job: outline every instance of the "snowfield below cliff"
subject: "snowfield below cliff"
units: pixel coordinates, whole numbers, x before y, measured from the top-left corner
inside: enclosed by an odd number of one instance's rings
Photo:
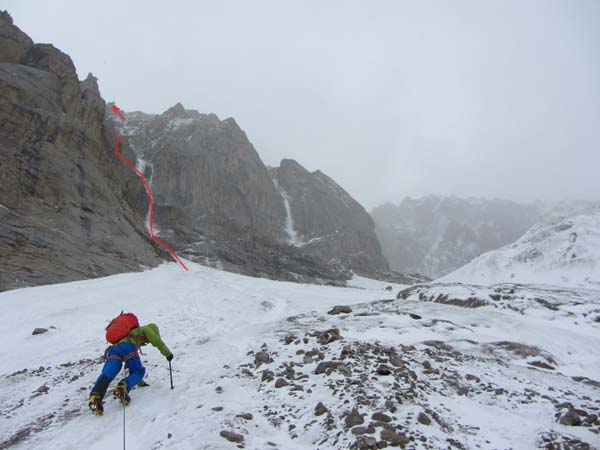
[[[503,285],[484,287],[453,283],[405,287],[355,277],[350,288],[305,285],[245,277],[192,264],[188,274],[172,263],[143,273],[117,275],[102,279],[2,292],[0,395],[0,449],[122,449],[123,408],[107,395],[104,416],[95,418],[87,408],[88,393],[102,366],[105,325],[122,310],[135,312],[143,323],[156,322],[174,355],[174,390],[170,390],[168,364],[155,348],[143,348],[149,387],[136,389],[126,413],[127,449],[346,449],[371,449],[392,446],[425,449],[531,449],[535,448],[590,449],[600,447],[600,290],[549,286]],[[34,327],[50,328],[44,335],[30,335]]]

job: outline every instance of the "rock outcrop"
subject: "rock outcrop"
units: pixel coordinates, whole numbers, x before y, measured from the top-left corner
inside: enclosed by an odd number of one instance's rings
[[[0,61],[4,63],[9,63],[18,64],[22,63],[28,52],[34,44],[32,40],[23,32],[17,27],[13,23],[12,17],[5,11],[0,11],[0,41],[2,44],[0,47]]]
[[[288,240],[306,252],[332,264],[366,275],[389,271],[388,262],[382,253],[378,239],[375,233],[373,220],[360,204],[353,199],[345,190],[329,177],[320,171],[310,172],[294,160],[284,159],[274,172],[276,181],[288,206],[289,219],[287,224]]]
[[[70,57],[49,44],[34,44],[29,37],[13,24],[8,12],[0,12],[0,290],[90,278],[155,266],[161,261],[160,252],[151,242],[145,229],[143,217],[146,199],[141,182],[112,153],[116,134],[112,123],[104,121],[105,103],[100,95],[95,78],[91,74],[81,83]],[[122,151],[133,158],[131,150],[124,145]]]

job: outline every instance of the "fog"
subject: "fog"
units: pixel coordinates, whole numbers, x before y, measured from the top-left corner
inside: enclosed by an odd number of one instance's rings
[[[159,113],[179,101],[187,108],[216,113],[220,118],[235,117],[267,165],[277,165],[282,158],[293,158],[311,170],[319,169],[331,176],[369,210],[385,201],[400,202],[405,195],[416,197],[428,194],[507,198],[519,201],[571,198],[600,200],[600,2],[596,0],[532,1],[313,1],[295,2],[273,1],[62,1],[4,0],[0,7],[9,11],[18,26],[37,42],[50,42],[71,56],[82,79],[90,72],[98,77],[102,96],[125,109]]]

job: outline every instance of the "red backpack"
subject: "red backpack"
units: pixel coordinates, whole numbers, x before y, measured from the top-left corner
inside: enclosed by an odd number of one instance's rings
[[[115,344],[124,338],[127,337],[132,329],[139,327],[139,321],[135,314],[131,313],[122,313],[112,320],[106,329],[106,339],[110,344]]]

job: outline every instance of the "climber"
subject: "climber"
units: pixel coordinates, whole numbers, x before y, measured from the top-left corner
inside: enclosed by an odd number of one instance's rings
[[[97,415],[102,415],[104,410],[103,405],[103,399],[110,383],[117,375],[125,362],[129,375],[119,382],[113,390],[113,396],[118,399],[126,407],[131,401],[129,394],[136,385],[142,385],[145,369],[139,356],[139,348],[149,343],[158,349],[169,362],[173,359],[173,354],[161,339],[157,325],[151,324],[140,326],[137,317],[132,313],[122,313],[111,321],[106,330],[106,340],[113,345],[107,349],[106,354],[107,358],[101,373],[92,389],[89,400],[89,407]]]

